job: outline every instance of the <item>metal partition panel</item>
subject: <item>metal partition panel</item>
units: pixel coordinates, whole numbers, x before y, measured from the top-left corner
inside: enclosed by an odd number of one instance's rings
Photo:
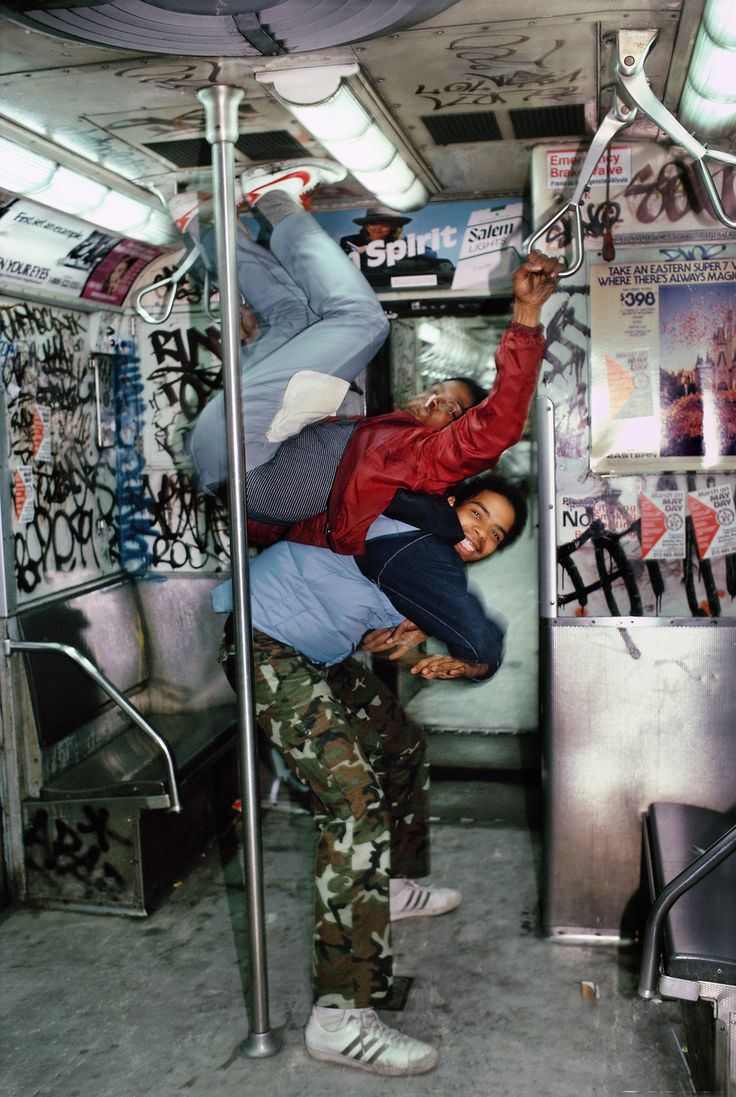
[[[733,807],[736,794],[736,621],[601,618],[587,621],[549,620],[542,624],[542,644],[546,772],[546,855],[543,917],[545,932],[557,938],[616,939],[627,936],[627,916],[638,892],[640,871],[640,816],[652,801],[677,801],[722,810]]]

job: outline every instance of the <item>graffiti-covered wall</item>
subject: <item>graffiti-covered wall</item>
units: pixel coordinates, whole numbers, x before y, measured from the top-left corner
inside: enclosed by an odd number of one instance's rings
[[[131,431],[140,442],[135,452],[129,454],[130,472],[123,483],[121,503],[126,517],[124,563],[128,570],[216,571],[229,566],[229,542],[226,507],[197,490],[186,450],[187,434],[204,406],[220,386],[221,368],[219,322],[203,312],[198,285],[187,279],[181,284],[171,316],[155,324],[136,319],[134,341],[136,360],[126,378],[124,403],[131,418]],[[152,316],[162,315],[161,303],[153,295],[144,302]],[[147,274],[149,284],[172,269],[170,265]]]
[[[609,175],[602,164],[582,206],[586,262],[549,302],[543,315],[548,342],[541,389],[554,403],[559,613],[564,616],[644,615],[660,617],[735,616],[736,581],[736,512],[734,508],[735,400],[736,235],[712,217],[692,168],[663,146],[641,144],[614,148]],[[579,150],[556,146],[536,149],[533,165],[535,223],[542,223],[566,200],[580,161]],[[553,224],[540,246],[551,254],[570,253],[570,221]],[[733,171],[723,168],[716,179],[727,213],[736,213]],[[600,248],[605,230],[610,229],[615,254],[605,262]]]
[[[116,515],[116,460],[114,448],[98,445],[95,367],[90,355],[90,315],[68,308],[39,305],[0,298],[0,355],[5,431],[4,467],[9,471],[12,494],[9,519],[15,583],[19,602],[103,576],[119,567]]]
[[[4,434],[4,465],[11,478],[4,525],[10,529],[8,587],[18,604],[98,579],[122,569],[132,573],[216,570],[229,566],[226,508],[196,490],[186,452],[187,431],[220,383],[219,331],[215,322],[199,312],[199,291],[193,283],[184,284],[170,318],[159,324],[147,324],[128,315],[87,313],[64,307],[0,298],[0,353]],[[165,271],[146,272],[146,285]]]

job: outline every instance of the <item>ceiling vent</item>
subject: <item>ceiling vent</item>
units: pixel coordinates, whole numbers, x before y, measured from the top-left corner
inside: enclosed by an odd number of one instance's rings
[[[113,0],[67,0],[13,0],[3,0],[0,11],[22,25],[69,39],[140,52],[214,57],[269,56],[312,51],[373,38],[416,25],[453,6],[457,0],[216,0]]]
[[[250,161],[256,162],[298,158],[305,156],[305,147],[286,131],[263,131],[239,136],[234,147]],[[181,169],[202,167],[209,168],[212,162],[212,149],[205,138],[195,138],[150,142],[146,143],[144,147],[168,161],[175,167]]]
[[[424,116],[421,119],[437,145],[446,145],[460,143],[496,141],[501,139],[502,135],[494,112],[474,112]]]
[[[587,132],[585,120],[585,106],[581,105],[553,106],[541,108],[517,109],[509,109],[509,117],[515,138],[520,140],[580,136],[585,136]]]

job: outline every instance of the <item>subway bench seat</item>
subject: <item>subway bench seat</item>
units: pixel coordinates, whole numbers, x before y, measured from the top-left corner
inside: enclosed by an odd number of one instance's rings
[[[696,1091],[727,1097],[736,1097],[736,855],[736,812],[720,812],[688,804],[654,803],[644,817],[644,854],[646,875],[651,898],[658,900],[663,917],[658,921],[656,902],[645,931],[640,992],[650,998],[654,982],[660,996],[681,1000],[686,1035],[687,1057]]]
[[[217,660],[222,622],[210,609],[209,593],[216,580],[208,577],[178,576],[140,580],[122,576],[83,591],[67,593],[22,610],[16,619],[17,645],[9,641],[16,673],[25,664],[32,715],[40,756],[40,778],[23,803],[26,882],[25,897],[28,904],[144,915],[169,892],[207,841],[226,828],[238,787],[236,744],[237,714],[235,698]],[[38,649],[48,643],[72,648],[121,693],[117,702],[67,651]],[[153,733],[153,738],[135,722],[139,714]]]

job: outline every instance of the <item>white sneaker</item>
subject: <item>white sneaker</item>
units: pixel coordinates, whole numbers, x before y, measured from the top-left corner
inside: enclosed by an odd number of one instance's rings
[[[338,1063],[377,1074],[390,1075],[411,1075],[429,1072],[436,1066],[439,1052],[431,1045],[415,1039],[383,1024],[372,1009],[343,1010],[314,1007],[305,1030],[305,1041],[308,1054],[317,1059]]]
[[[207,194],[200,194],[196,191],[190,190],[175,195],[167,201],[167,206],[173,221],[180,232],[184,233],[190,224],[196,217],[211,218],[213,211],[213,203],[212,196]]]
[[[239,177],[236,183],[236,192],[239,186],[242,192],[242,201],[252,205],[267,191],[273,189],[283,190],[298,199],[321,183],[334,183],[343,179],[347,173],[345,168],[333,161],[322,159],[310,159],[310,160],[262,165],[246,169]]]
[[[389,882],[390,892],[390,918],[391,922],[407,918],[433,916],[444,914],[456,908],[462,900],[462,894],[457,890],[431,885],[421,885],[409,879],[403,878],[391,878]]]

